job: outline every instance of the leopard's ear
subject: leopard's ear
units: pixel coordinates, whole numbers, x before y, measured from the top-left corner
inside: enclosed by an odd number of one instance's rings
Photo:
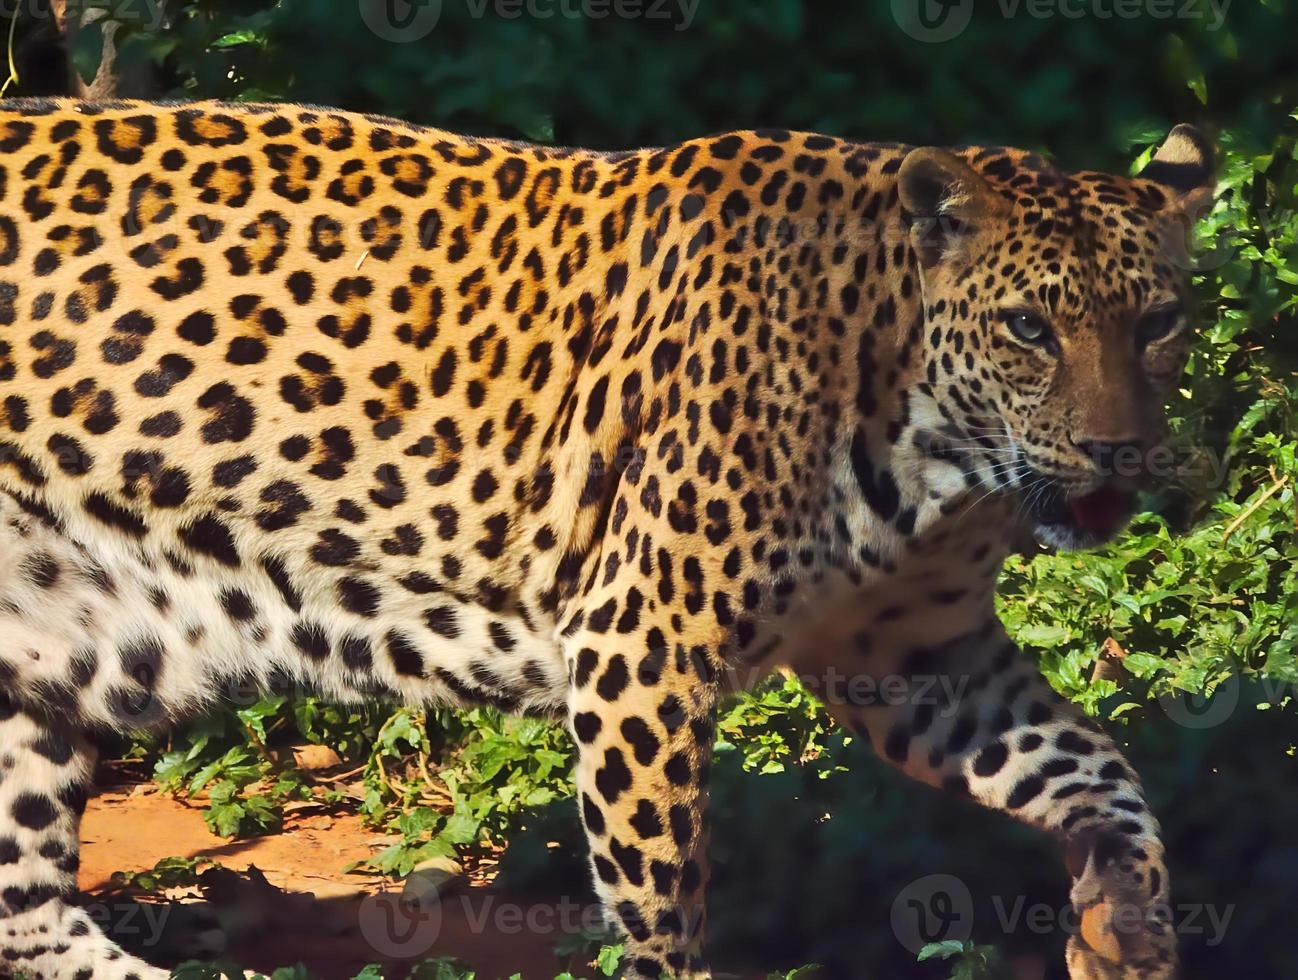
[[[963,243],[982,226],[1004,214],[1008,204],[970,166],[946,150],[928,147],[911,150],[902,161],[898,174],[898,191],[901,202],[910,219],[910,237],[922,264],[928,267],[958,251]]]
[[[1172,129],[1138,177],[1156,182],[1171,193],[1171,207],[1182,212],[1197,214],[1210,200],[1215,187],[1214,153],[1211,142],[1193,126],[1181,124]]]

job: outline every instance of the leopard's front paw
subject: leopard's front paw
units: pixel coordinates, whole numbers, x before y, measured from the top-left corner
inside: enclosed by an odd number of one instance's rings
[[[1070,938],[1066,951],[1070,980],[1172,980],[1177,974],[1176,938],[1168,898],[1168,882],[1158,841],[1133,839],[1116,832],[1094,831],[1078,835],[1068,845],[1068,863],[1075,880],[1070,897],[1079,921],[1078,933]]]

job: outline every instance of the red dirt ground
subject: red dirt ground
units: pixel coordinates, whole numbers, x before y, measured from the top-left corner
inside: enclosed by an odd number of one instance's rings
[[[223,925],[229,944],[224,956],[248,968],[264,971],[300,962],[323,980],[351,978],[368,963],[384,963],[387,977],[405,977],[399,964],[452,955],[477,970],[482,980],[522,973],[526,980],[549,980],[566,969],[591,978],[600,975],[585,965],[583,956],[559,958],[553,948],[590,921],[593,913],[572,903],[512,900],[475,881],[449,894],[426,915],[412,919],[395,903],[401,886],[341,871],[348,863],[370,856],[380,844],[391,843],[350,815],[289,816],[283,834],[233,842],[212,836],[204,822],[201,809],[154,792],[147,784],[112,787],[91,800],[84,820],[80,885],[92,904],[127,934],[144,938],[154,933],[150,921],[130,911],[112,877],[115,871],[146,871],[166,857],[206,857],[239,874],[209,873],[198,887],[166,895],[185,903],[203,902]],[[244,873],[252,865],[264,878]]]

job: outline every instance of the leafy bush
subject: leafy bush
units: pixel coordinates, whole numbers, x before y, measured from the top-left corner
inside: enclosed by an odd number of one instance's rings
[[[361,12],[383,13],[382,0],[86,0],[124,22],[118,34],[120,74],[168,95],[293,100],[390,113],[460,131],[610,148],[670,142],[718,129],[775,124],[863,138],[935,143],[982,142],[1049,148],[1076,166],[1115,165],[1142,132],[1200,118],[1235,122],[1261,142],[1269,141],[1278,126],[1276,107],[1298,104],[1292,49],[1298,14],[1287,1],[1223,4],[1218,0],[1175,0],[1175,17],[1102,15],[1115,4],[1068,4],[1099,11],[1085,17],[1039,16],[1025,0],[978,4],[968,28],[943,45],[919,42],[899,28],[890,3],[825,4],[802,0],[645,0],[641,17],[564,17],[556,0],[537,0],[529,6],[553,16],[511,16],[518,3],[430,0],[436,26],[407,43],[392,43],[368,26]],[[45,24],[23,22],[22,75],[50,85]],[[98,28],[81,34],[73,56],[83,78],[93,75],[103,48]]]
[[[490,709],[481,708],[462,713],[439,711],[435,720],[437,733],[445,746],[432,773],[429,769],[430,744],[425,713],[400,708],[387,720],[376,741],[366,779],[368,790],[362,811],[400,835],[397,842],[368,862],[368,867],[386,873],[405,874],[423,860],[455,854],[458,848],[500,846],[528,826],[529,815],[571,795],[569,747],[565,733],[553,724],[533,718],[507,718]],[[419,760],[409,780],[389,771],[390,762],[403,760],[413,750]]]

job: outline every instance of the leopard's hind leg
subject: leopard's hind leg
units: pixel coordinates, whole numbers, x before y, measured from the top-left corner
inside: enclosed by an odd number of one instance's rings
[[[18,512],[10,499],[0,496],[0,975],[47,980],[161,978],[169,975],[121,951],[74,902],[79,862],[79,824],[92,783],[96,752],[88,735],[95,729],[126,731],[161,723],[167,714],[156,694],[160,658],[150,656],[148,638],[159,617],[148,604],[143,576],[104,568],[53,525]]]
[[[170,975],[122,952],[81,909],[71,904],[79,863],[79,826],[94,768],[95,749],[74,726],[24,708],[0,694],[0,955],[0,975],[83,980],[160,980]]]

